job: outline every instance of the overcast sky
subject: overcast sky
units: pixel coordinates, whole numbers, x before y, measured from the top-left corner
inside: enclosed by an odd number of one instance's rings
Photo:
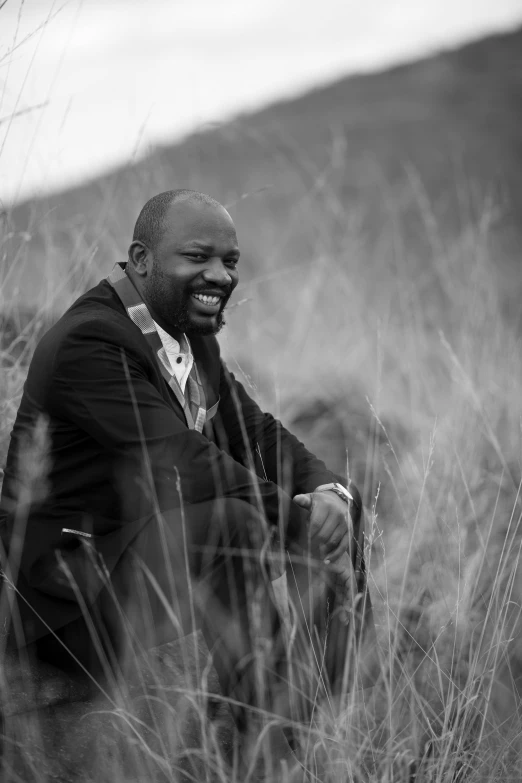
[[[209,121],[219,121],[240,110],[255,107],[355,71],[373,70],[496,31],[511,29],[522,23],[522,0],[276,0],[53,0],[9,0],[0,11],[0,198],[11,200],[74,182],[145,153],[157,141],[167,141]]]

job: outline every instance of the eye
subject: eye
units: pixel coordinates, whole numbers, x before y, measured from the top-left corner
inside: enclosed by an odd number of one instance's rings
[[[239,259],[236,257],[233,257],[229,258],[225,258],[224,263],[232,267],[236,267],[238,263]]]
[[[185,256],[190,259],[196,261],[201,261],[199,262],[205,261],[207,260],[207,256],[203,253],[185,253]]]

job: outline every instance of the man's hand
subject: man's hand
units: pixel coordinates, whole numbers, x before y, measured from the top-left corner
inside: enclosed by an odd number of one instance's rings
[[[333,491],[324,491],[306,494],[301,494],[294,496],[293,501],[303,508],[308,509],[310,513],[309,517],[310,533],[313,541],[318,544],[320,553],[326,563],[338,561],[348,548],[352,531],[352,526],[348,504]]]

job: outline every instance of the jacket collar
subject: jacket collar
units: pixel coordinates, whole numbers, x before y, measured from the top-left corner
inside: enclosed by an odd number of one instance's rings
[[[117,263],[107,279],[121,301],[130,319],[139,328],[153,352],[163,377],[183,410],[188,428],[202,432],[208,414],[212,415],[215,411],[207,411],[205,390],[195,360],[189,375],[184,394],[181,389],[176,377],[171,371],[170,364],[166,352],[151,315],[145,303],[139,293],[126,273],[126,264]]]

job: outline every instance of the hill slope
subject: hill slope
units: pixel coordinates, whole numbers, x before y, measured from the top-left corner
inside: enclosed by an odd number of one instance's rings
[[[225,203],[235,203],[244,193],[253,194],[234,208],[248,265],[257,266],[269,254],[283,264],[308,264],[317,248],[317,232],[337,252],[348,231],[364,244],[366,258],[379,248],[384,225],[398,225],[407,252],[425,255],[437,243],[446,243],[472,221],[481,220],[493,202],[497,254],[510,258],[519,242],[518,218],[522,204],[522,134],[522,32],[495,37],[387,72],[350,78],[195,135],[174,146],[157,150],[149,159],[81,186],[16,208],[11,218],[17,231],[29,232],[32,238],[17,257],[18,272],[14,276],[25,281],[23,297],[30,299],[53,290],[72,260],[87,260],[95,250],[99,266],[104,270],[125,250],[138,209],[149,196],[162,189],[183,186],[206,190]],[[309,221],[310,206],[318,215],[328,206],[331,220]],[[11,245],[4,263],[10,265],[16,249]],[[53,282],[42,288],[42,277]]]

